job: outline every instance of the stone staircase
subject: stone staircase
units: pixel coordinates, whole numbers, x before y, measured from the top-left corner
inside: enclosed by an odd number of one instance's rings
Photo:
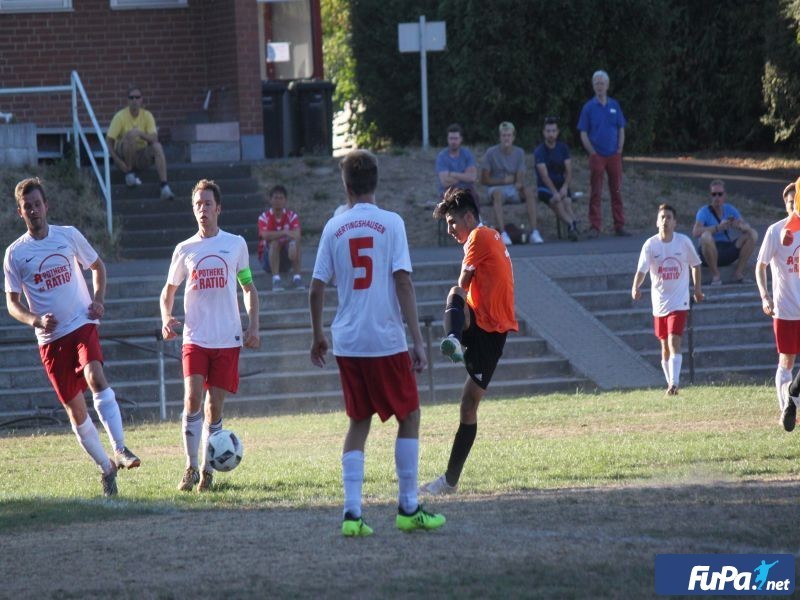
[[[752,284],[728,284],[718,287],[703,286],[707,300],[694,306],[692,312],[695,383],[747,381],[772,381],[777,362],[771,319],[763,314],[757,288]],[[630,290],[633,274],[628,272],[588,277],[558,277],[557,283],[617,336],[628,344],[650,363],[660,370],[660,346],[653,332],[649,277],[642,288],[642,299],[635,303],[631,301]],[[688,382],[689,375],[688,330],[683,337],[682,350],[684,355],[682,379]]]
[[[332,355],[324,369],[313,368],[308,357],[310,333],[306,291],[260,291],[262,336],[260,351],[242,350],[240,362],[240,391],[226,402],[229,414],[242,413],[290,412],[312,409],[337,409],[342,405],[338,372]],[[163,272],[136,276],[113,276],[109,278],[105,317],[100,329],[106,364],[106,373],[119,398],[137,403],[137,417],[158,416],[159,384],[155,334],[160,324],[158,298],[167,271]],[[490,388],[490,396],[528,395],[558,391],[571,392],[594,384],[573,372],[568,360],[556,354],[546,342],[521,323],[521,333],[509,336],[503,359]],[[3,311],[0,317],[0,417],[25,414],[34,409],[57,407],[57,401],[40,364],[32,330],[15,322]],[[443,299],[458,274],[458,263],[415,264],[414,276],[420,317],[429,316],[433,319],[431,331],[435,401],[457,401],[466,376],[462,365],[453,365],[438,353]],[[179,341],[165,343],[166,360],[165,378],[168,413],[174,419],[182,409],[182,382]],[[334,316],[336,303],[335,290],[329,289],[326,295],[325,320],[328,325]],[[429,402],[428,374],[424,372],[418,378],[422,403]],[[268,290],[266,276],[259,274],[255,282],[259,290]],[[176,307],[183,307],[180,294],[176,300]]]
[[[171,188],[176,195],[175,200],[166,202],[159,199],[160,187],[155,169],[150,169],[141,175],[142,185],[135,188],[128,188],[120,171],[112,171],[112,192],[114,216],[122,227],[121,242],[123,258],[170,258],[176,244],[197,232],[197,226],[191,210],[191,191],[198,180],[206,178],[215,180],[221,187],[224,230],[242,236],[247,240],[251,250],[255,250],[257,242],[257,219],[265,204],[264,192],[252,175],[249,165],[221,163],[206,163],[202,164],[169,165],[168,175]]]

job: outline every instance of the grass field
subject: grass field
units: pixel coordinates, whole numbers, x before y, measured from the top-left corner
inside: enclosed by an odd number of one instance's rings
[[[653,597],[653,555],[663,552],[794,552],[800,543],[793,521],[800,489],[800,445],[778,425],[777,402],[771,387],[686,387],[677,400],[664,398],[662,391],[539,396],[525,399],[485,401],[481,408],[477,441],[462,478],[460,495],[429,502],[449,518],[442,531],[405,535],[393,529],[396,486],[393,464],[394,425],[374,423],[367,450],[364,514],[377,533],[365,540],[343,540],[338,534],[341,499],[339,456],[346,422],[342,413],[225,420],[244,439],[245,457],[237,471],[217,475],[218,491],[207,495],[177,493],[175,487],[184,466],[177,423],[129,426],[126,441],[144,460],[141,470],[120,473],[118,500],[101,498],[99,476],[68,430],[0,434],[0,571],[5,579],[0,597],[283,597],[463,596],[468,597]],[[442,473],[457,423],[457,406],[450,404],[423,408],[420,480]],[[138,562],[135,569],[113,567],[120,554]]]

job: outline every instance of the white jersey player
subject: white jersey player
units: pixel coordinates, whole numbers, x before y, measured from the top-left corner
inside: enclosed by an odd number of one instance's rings
[[[788,216],[768,227],[758,255],[755,273],[764,313],[773,317],[773,329],[777,351],[779,355],[775,378],[776,391],[781,412],[781,423],[787,431],[793,431],[796,421],[796,401],[789,401],[790,394],[789,390],[795,358],[800,349],[800,265],[800,238],[787,230],[790,219],[799,219],[800,215],[795,213],[795,184],[790,184],[784,189],[783,200]],[[769,265],[772,276],[772,284],[771,295],[768,288],[766,270]]]
[[[15,190],[18,213],[26,225],[28,231],[7,248],[4,260],[5,289],[8,311],[13,318],[35,328],[41,359],[49,379],[68,415],[74,432],[80,444],[102,471],[103,495],[112,496],[117,493],[116,475],[118,468],[134,468],[140,466],[140,459],[125,447],[122,421],[114,390],[109,386],[105,377],[97,326],[104,313],[106,274],[104,263],[81,233],[73,227],[50,225],[47,221],[48,206],[43,186],[37,178],[20,181]],[[94,407],[114,448],[113,461],[105,452],[94,424],[88,414],[84,394],[88,386],[92,390]],[[83,275],[84,268],[92,271],[93,295],[89,294]],[[20,302],[23,291],[27,300],[27,307]]]
[[[440,528],[446,520],[442,515],[429,513],[420,506],[417,498],[418,444],[420,411],[416,382],[411,370],[422,371],[427,363],[418,321],[414,288],[410,276],[411,266],[404,224],[399,215],[378,208],[374,203],[378,176],[377,161],[368,151],[356,150],[348,154],[341,162],[342,176],[351,209],[331,219],[324,228],[320,241],[309,296],[313,334],[311,362],[324,367],[328,346],[322,323],[325,286],[335,280],[339,303],[332,327],[333,350],[339,369],[346,411],[350,421],[342,457],[344,500],[342,534],[359,538],[373,533],[362,517],[361,494],[364,476],[364,450],[373,414],[377,413],[383,422],[395,415],[399,424],[395,450],[395,461],[399,487],[396,526],[403,531]],[[413,343],[410,357],[403,325],[405,318]]]
[[[232,235],[219,229],[218,218],[221,211],[220,189],[212,180],[200,180],[192,192],[192,208],[198,224],[198,233],[178,245],[173,254],[166,284],[161,295],[162,334],[165,340],[176,337],[180,323],[172,314],[176,290],[185,280],[184,307],[185,320],[183,334],[182,356],[184,380],[184,409],[182,417],[182,429],[187,467],[177,489],[190,492],[196,483],[200,492],[212,490],[213,474],[207,458],[207,441],[211,434],[222,429],[223,404],[227,393],[236,393],[239,381],[238,362],[241,345],[251,348],[259,348],[259,305],[257,291],[252,280],[247,245],[241,236]],[[236,283],[241,286],[249,322],[246,331],[242,334]],[[205,420],[201,410],[205,389]]]
[[[662,357],[661,364],[667,383],[667,395],[677,395],[680,383],[680,371],[682,363],[681,341],[690,307],[689,285],[690,281],[689,270],[694,284],[694,300],[700,302],[704,298],[701,288],[701,262],[693,245],[688,237],[676,232],[676,213],[673,207],[667,204],[661,204],[658,209],[657,224],[658,234],[646,240],[641,251],[631,293],[634,300],[641,298],[640,288],[646,275],[650,273],[652,310],[654,319],[654,333],[661,343]]]

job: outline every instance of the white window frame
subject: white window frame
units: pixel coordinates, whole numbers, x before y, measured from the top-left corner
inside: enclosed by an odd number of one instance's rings
[[[0,0],[0,13],[23,13],[46,12],[65,12],[73,10],[73,0]]]
[[[130,10],[153,9],[161,9],[184,8],[188,8],[188,0],[110,0],[110,8],[113,10]]]

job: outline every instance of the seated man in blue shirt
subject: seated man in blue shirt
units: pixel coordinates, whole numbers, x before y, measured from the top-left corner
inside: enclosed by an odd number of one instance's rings
[[[477,180],[477,163],[468,148],[462,147],[463,133],[461,126],[457,124],[451,124],[447,129],[447,137],[448,147],[439,152],[436,161],[436,171],[438,178],[439,196],[442,197],[446,189],[453,187],[475,191],[475,184]]]
[[[700,208],[697,213],[692,235],[700,239],[699,253],[704,265],[708,266],[712,276],[711,286],[717,286],[722,284],[719,270],[719,266],[726,266],[736,262],[733,281],[739,284],[745,280],[744,272],[747,267],[747,262],[755,247],[759,237],[757,231],[744,221],[737,209],[726,202],[725,183],[718,179],[710,183],[710,203]]]
[[[570,186],[572,173],[571,159],[569,149],[565,143],[558,140],[559,131],[556,117],[545,117],[543,130],[544,140],[534,151],[538,193],[539,200],[548,204],[558,218],[566,224],[569,239],[575,242],[578,238],[576,218],[572,210]]]

